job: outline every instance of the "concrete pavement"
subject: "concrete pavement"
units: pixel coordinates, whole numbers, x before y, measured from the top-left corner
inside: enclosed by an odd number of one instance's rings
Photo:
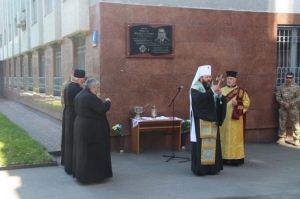
[[[69,175],[65,174],[62,166],[58,166],[31,168],[14,170],[0,171],[0,199],[13,199],[17,198],[26,199],[82,199],[102,198],[123,199],[170,199],[184,198],[189,199],[219,199],[226,198],[249,199],[300,199],[300,148],[288,144],[282,145],[278,145],[274,143],[268,144],[255,144],[247,143],[245,146],[246,156],[244,165],[238,167],[230,166],[224,166],[224,170],[215,175],[195,176],[190,170],[190,162],[179,163],[180,159],[172,159],[168,163],[163,155],[171,155],[172,151],[170,147],[158,148],[153,148],[145,150],[141,149],[140,156],[129,152],[122,154],[112,151],[111,153],[112,157],[113,177],[103,184],[85,185],[79,183]],[[42,144],[47,145],[47,150],[50,151],[52,145],[59,145],[60,141],[60,133],[59,122],[40,115],[40,113],[27,109],[25,118],[30,119],[30,121],[24,121],[24,125],[39,126],[37,123],[43,123],[43,128],[46,129],[54,123],[58,125],[57,130],[52,130],[51,136],[47,135],[49,132],[43,131],[35,132],[28,132],[30,135],[39,134],[36,139],[40,139]],[[6,99],[0,99],[0,111],[5,114],[13,121],[20,120],[20,115],[14,119],[11,119],[14,113],[7,113],[3,112],[3,103],[6,107],[10,102],[15,109],[11,109],[8,112],[23,110],[21,105]],[[186,151],[175,152],[176,157],[190,157],[189,146]],[[55,157],[58,162],[60,162],[60,157]],[[50,144],[45,142],[59,142]],[[37,138],[41,137],[46,139]]]

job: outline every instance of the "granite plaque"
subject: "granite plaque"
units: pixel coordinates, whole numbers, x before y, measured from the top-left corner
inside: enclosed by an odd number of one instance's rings
[[[174,58],[173,47],[173,25],[161,25],[163,24],[158,25],[150,24],[152,25],[144,24],[128,24],[128,33],[127,46],[128,51],[127,53],[127,57],[142,57],[165,58]]]

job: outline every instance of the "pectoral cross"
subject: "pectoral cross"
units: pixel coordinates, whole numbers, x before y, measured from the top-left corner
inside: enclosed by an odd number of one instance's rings
[[[220,76],[216,78],[216,81],[218,81],[218,85],[220,85],[220,82],[223,81],[224,81],[223,74],[220,74]]]

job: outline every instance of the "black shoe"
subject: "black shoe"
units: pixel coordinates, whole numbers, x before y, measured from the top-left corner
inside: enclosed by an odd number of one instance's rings
[[[223,163],[224,165],[228,164],[228,160],[224,159],[223,158]]]
[[[235,160],[232,160],[231,163],[233,166],[239,166],[239,162]]]

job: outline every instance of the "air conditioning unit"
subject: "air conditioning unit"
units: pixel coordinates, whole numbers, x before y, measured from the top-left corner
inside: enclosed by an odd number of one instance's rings
[[[17,27],[23,30],[26,28],[26,16],[24,12],[17,12],[15,19],[15,21],[16,27]]]

